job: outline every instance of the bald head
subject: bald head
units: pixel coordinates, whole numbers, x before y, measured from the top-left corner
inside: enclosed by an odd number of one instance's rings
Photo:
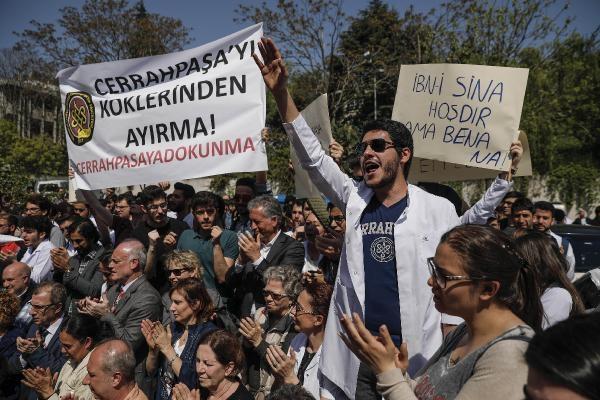
[[[123,398],[128,394],[135,383],[135,357],[132,349],[129,344],[121,340],[115,339],[111,339],[100,343],[93,351],[90,356],[87,366],[88,375],[84,379],[82,383],[89,386],[96,399],[103,400],[107,400]]]
[[[7,292],[17,296],[19,296],[26,291],[30,283],[31,268],[25,263],[15,261],[7,266],[2,273],[2,283]]]
[[[109,277],[111,281],[126,284],[137,278],[143,273],[146,262],[146,251],[143,244],[139,241],[134,239],[128,239],[118,245],[113,252],[109,267],[110,273]]]

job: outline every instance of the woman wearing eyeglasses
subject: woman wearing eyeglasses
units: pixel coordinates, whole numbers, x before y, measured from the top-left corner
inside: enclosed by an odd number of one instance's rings
[[[286,353],[292,340],[296,334],[290,310],[301,289],[301,273],[293,266],[273,266],[266,269],[263,275],[265,284],[263,293],[267,307],[257,309],[254,318],[248,317],[241,320],[239,331],[245,339],[245,344],[248,349],[247,355],[248,361],[248,383],[249,389],[256,399],[263,399],[268,395],[275,380],[274,376],[267,360],[267,351],[271,345],[279,346]]]
[[[164,400],[170,399],[173,386],[179,382],[183,383],[191,389],[195,387],[198,377],[195,367],[195,355],[201,338],[208,333],[218,328],[210,321],[213,315],[213,306],[210,298],[201,280],[197,278],[187,278],[179,281],[170,291],[171,303],[170,310],[175,321],[165,328],[160,322],[153,322],[149,320],[142,320],[141,329],[149,348],[148,354],[145,365],[147,373],[151,377],[158,371],[158,386],[154,398]]]
[[[341,337],[351,350],[377,374],[377,390],[387,399],[426,399],[441,398],[501,400],[522,398],[522,388],[527,379],[527,368],[523,356],[534,333],[541,329],[542,310],[538,292],[536,272],[517,255],[510,239],[501,232],[487,226],[465,225],[453,229],[443,235],[433,258],[429,259],[430,277],[427,284],[431,285],[435,306],[440,312],[461,317],[465,321],[446,337],[440,348],[413,380],[406,374],[409,364],[406,342],[399,349],[395,347],[385,325],[380,327],[380,337],[375,337],[367,330],[358,315],[344,316],[342,322],[347,335]]]
[[[291,315],[294,321],[294,327],[299,333],[292,341],[287,355],[279,346],[269,346],[266,358],[279,383],[286,384],[301,385],[317,399],[320,398],[319,382],[320,376],[318,372],[321,350],[329,306],[333,289],[329,284],[315,281],[306,285],[299,295],[297,300],[292,307]]]

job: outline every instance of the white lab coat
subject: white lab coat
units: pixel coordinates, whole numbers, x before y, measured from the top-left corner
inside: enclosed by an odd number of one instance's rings
[[[567,249],[562,249],[564,253],[564,256],[567,262],[568,266],[568,271],[566,271],[567,276],[569,280],[573,281],[575,278],[575,267],[576,261],[573,250],[573,246],[570,242]],[[553,237],[559,247],[562,248],[562,237],[549,230],[550,237]]]
[[[403,341],[408,343],[410,367],[409,372],[414,372],[421,368],[442,343],[441,314],[435,309],[431,291],[427,284],[429,274],[426,259],[433,256],[442,234],[461,223],[485,221],[512,185],[508,182],[497,179],[481,200],[460,219],[457,215],[454,207],[447,199],[430,194],[416,186],[408,185],[408,205],[394,226],[395,248],[397,264],[397,276]],[[326,327],[320,365],[321,372],[330,381],[345,392],[348,397],[354,398],[356,383],[360,362],[338,337],[338,332],[344,331],[339,321],[340,312],[348,314],[355,311],[364,319],[365,288],[364,283],[363,248],[360,226],[361,215],[375,193],[362,182],[358,184],[339,169],[338,165],[322,150],[321,145],[300,115],[294,122],[283,125],[301,163],[319,190],[346,212],[346,226],[345,239]],[[450,323],[456,321],[451,317],[443,321]]]
[[[322,346],[321,345],[309,363],[304,373],[303,388],[312,394],[315,399],[319,399],[320,395],[319,362],[320,362]],[[292,339],[288,353],[293,350],[295,352],[296,362],[294,368],[294,372],[297,376],[300,366],[300,364],[305,353],[308,339],[306,335],[301,332]]]

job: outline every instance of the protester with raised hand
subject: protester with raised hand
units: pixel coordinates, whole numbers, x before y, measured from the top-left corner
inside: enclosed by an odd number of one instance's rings
[[[158,371],[158,384],[155,399],[171,399],[173,385],[179,382],[186,384],[190,389],[194,388],[197,378],[195,363],[196,352],[200,339],[209,332],[218,328],[210,321],[213,315],[213,306],[210,298],[200,278],[188,278],[178,281],[170,291],[171,303],[170,309],[175,320],[165,328],[160,322],[153,322],[147,319],[142,321],[141,329],[149,348],[148,355],[145,362],[146,371],[151,377]]]
[[[326,329],[321,366],[325,377],[324,384],[333,390],[337,387],[343,389],[346,396],[373,399],[379,397],[373,388],[376,377],[368,367],[361,364],[338,339],[338,332],[342,330],[335,312],[340,308],[346,313],[358,312],[364,318],[369,329],[375,333],[382,323],[387,323],[398,346],[404,338],[411,342],[412,368],[417,369],[430,357],[442,341],[441,324],[457,324],[459,320],[440,315],[431,304],[431,294],[426,285],[426,259],[433,255],[441,234],[461,223],[485,223],[510,187],[507,173],[501,174],[492,184],[481,200],[459,218],[453,205],[447,200],[430,194],[407,182],[413,151],[412,135],[402,123],[390,120],[377,120],[366,124],[357,151],[364,178],[360,183],[345,175],[332,158],[326,155],[316,137],[299,112],[287,88],[287,69],[278,49],[270,39],[262,39],[258,45],[262,58],[254,57],[267,88],[272,92],[286,131],[302,166],[318,189],[336,205],[346,212],[347,224],[353,228],[347,230],[334,291],[334,302],[329,311],[329,323]],[[510,150],[513,155],[511,169],[519,162],[522,146],[515,142]]]
[[[529,341],[541,327],[542,311],[538,293],[536,272],[516,252],[510,239],[504,234],[490,227],[467,225],[452,229],[442,236],[434,257],[428,259],[430,275],[428,282],[434,296],[435,307],[441,312],[460,317],[466,321],[446,337],[441,347],[429,361],[414,381],[406,374],[409,364],[406,343],[399,350],[394,344],[386,325],[380,326],[378,338],[369,332],[357,314],[342,316],[342,324],[347,334],[341,337],[351,350],[377,374],[377,390],[387,400],[444,398],[501,400],[519,398],[528,373],[523,357]]]

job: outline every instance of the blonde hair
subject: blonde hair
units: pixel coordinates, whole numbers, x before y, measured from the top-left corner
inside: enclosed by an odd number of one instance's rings
[[[180,266],[185,268],[194,271],[196,276],[201,279],[203,278],[204,270],[203,266],[200,260],[195,252],[191,250],[174,250],[165,255],[165,264],[168,268],[171,266]]]

